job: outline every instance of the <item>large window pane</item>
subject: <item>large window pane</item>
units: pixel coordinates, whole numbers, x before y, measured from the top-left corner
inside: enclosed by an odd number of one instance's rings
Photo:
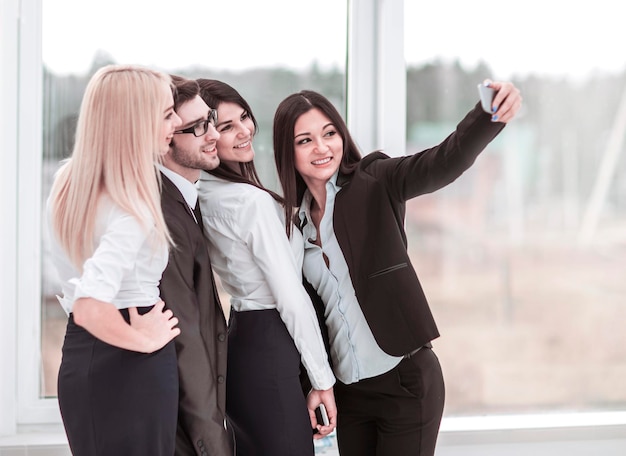
[[[43,1],[44,122],[43,135],[43,198],[47,198],[53,174],[60,160],[70,154],[79,106],[86,83],[96,69],[107,63],[135,63],[190,77],[216,78],[232,84],[249,101],[259,123],[259,131],[255,140],[256,162],[261,178],[266,185],[278,191],[271,145],[271,127],[275,106],[288,94],[306,88],[318,90],[329,96],[343,112],[344,108],[344,83],[346,54],[347,2],[332,0],[319,0],[314,3],[285,0],[239,0],[235,2],[182,1],[174,3],[116,0],[105,2],[78,0],[60,0],[53,2]],[[65,317],[53,294],[60,292],[53,271],[44,255],[43,262],[42,334],[42,396],[56,396],[56,380],[64,331]]]
[[[626,128],[626,77],[624,62],[614,45],[626,39],[616,4],[606,1],[564,3],[531,1],[512,7],[479,5],[473,2],[446,0],[437,2],[405,1],[405,20],[407,72],[407,153],[411,153],[440,142],[477,100],[476,84],[487,78],[513,80],[523,93],[524,107],[518,118],[487,148],[473,167],[450,187],[410,202],[407,212],[410,251],[443,335],[434,345],[442,363],[447,385],[446,416],[555,411],[623,410],[626,406],[626,348],[622,327],[626,317],[626,282],[623,278],[626,261],[626,164],[623,141]]]

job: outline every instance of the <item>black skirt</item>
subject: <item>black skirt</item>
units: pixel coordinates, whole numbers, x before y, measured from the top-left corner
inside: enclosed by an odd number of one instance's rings
[[[237,456],[314,456],[313,433],[299,377],[300,369],[300,355],[278,312],[273,310],[231,312],[229,331],[226,411],[235,435]]]
[[[73,456],[143,456],[147,455],[172,456],[174,452],[178,403],[178,378],[176,354],[173,340],[155,353],[145,354],[114,347],[98,339],[76,324],[71,314],[67,325],[58,380],[58,396],[62,418]],[[128,322],[128,310],[121,310],[122,314]],[[146,313],[150,308],[141,308],[140,313]]]

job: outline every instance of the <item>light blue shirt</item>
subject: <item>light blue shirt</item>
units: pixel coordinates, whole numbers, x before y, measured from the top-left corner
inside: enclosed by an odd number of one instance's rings
[[[336,185],[337,172],[326,185],[326,203],[323,217],[320,223],[321,248],[314,243],[318,234],[310,215],[312,196],[307,189],[298,215],[302,223],[307,219],[303,231],[305,250],[303,265],[304,275],[317,291],[325,305],[325,316],[329,334],[333,367],[336,377],[345,384],[353,383],[388,372],[398,364],[402,358],[388,355],[377,344],[359,305],[351,280],[348,267],[335,235],[333,225],[333,217],[335,198],[341,187]],[[324,259],[324,255],[329,261],[328,267]]]

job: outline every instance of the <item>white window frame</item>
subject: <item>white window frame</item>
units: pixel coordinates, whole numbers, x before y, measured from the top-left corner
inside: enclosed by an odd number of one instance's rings
[[[42,89],[42,35],[41,0],[20,0],[19,27],[19,84],[18,88],[19,104],[18,108],[17,211],[18,230],[17,287],[18,369],[17,396],[18,400],[17,415],[18,424],[60,423],[60,414],[56,398],[40,398],[41,386],[41,312],[42,206],[42,138],[41,131],[43,106]]]
[[[3,300],[0,324],[0,362],[3,372],[0,378],[0,437],[16,435],[23,429],[32,429],[34,425],[59,425],[61,421],[56,399],[40,399],[41,281],[41,136],[40,131],[42,112],[41,0],[3,0],[0,5],[0,139],[3,149],[0,155],[0,211],[4,220],[0,227],[0,292]],[[350,0],[347,78],[347,121],[361,149],[366,152],[381,148],[391,155],[403,155],[405,148],[406,91],[403,26],[404,0]],[[613,412],[517,415],[444,418],[440,440],[443,449],[480,444],[501,444],[505,430],[510,437],[503,440],[526,443],[541,440],[593,439],[590,435],[601,430],[604,437],[623,439],[626,434],[626,411]]]
[[[404,56],[404,31],[403,24],[404,0],[349,0],[348,22],[347,107],[347,123],[360,149],[364,153],[382,149],[390,156],[403,156],[406,146],[406,76]]]
[[[0,6],[0,79],[0,142],[2,149],[0,156],[0,212],[4,220],[0,225],[0,296],[2,296],[2,318],[0,318],[0,363],[3,373],[0,377],[0,435],[10,435],[16,432],[16,413],[17,403],[15,395],[17,380],[15,375],[17,363],[16,341],[17,337],[16,323],[17,283],[17,247],[15,242],[17,235],[17,153],[17,120],[16,115],[18,103],[17,91],[18,83],[18,49],[16,45],[18,9],[18,3],[14,1],[1,1]]]

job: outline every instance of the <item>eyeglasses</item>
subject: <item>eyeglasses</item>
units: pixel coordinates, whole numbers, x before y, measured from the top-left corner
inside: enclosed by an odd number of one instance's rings
[[[176,134],[191,133],[196,137],[200,137],[204,135],[208,130],[209,123],[215,127],[217,124],[217,111],[214,109],[210,109],[208,114],[208,118],[193,125],[185,129],[173,132]]]

